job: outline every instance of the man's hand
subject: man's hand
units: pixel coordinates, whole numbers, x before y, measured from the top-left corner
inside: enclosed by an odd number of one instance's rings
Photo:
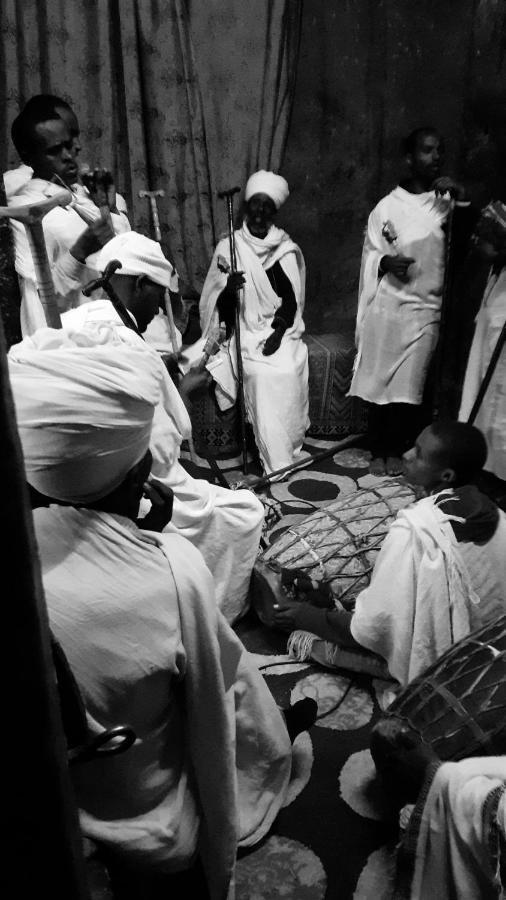
[[[383,274],[390,273],[403,283],[407,283],[409,280],[408,268],[415,262],[414,258],[398,255],[392,256],[386,255],[382,257],[380,264],[380,269]]]
[[[272,333],[266,340],[262,351],[263,355],[268,356],[272,355],[279,349],[285,330],[284,326],[279,326],[272,330]]]
[[[109,223],[100,218],[90,224],[73,245],[70,249],[71,256],[83,264],[89,255],[98,251],[110,240],[114,237],[114,232]]]
[[[158,481],[152,479],[144,483],[144,496],[150,500],[152,505],[148,514],[142,519],[137,521],[138,527],[147,530],[162,532],[171,519],[172,515],[174,494],[170,488]]]
[[[227,279],[226,289],[227,293],[235,294],[239,290],[243,287],[246,281],[244,275],[244,271],[237,271],[230,274]]]
[[[180,394],[190,396],[196,392],[203,390],[212,382],[212,378],[210,374],[205,368],[194,367],[182,377],[179,383],[179,390]]]
[[[441,176],[433,182],[432,187],[438,197],[448,192],[453,199],[461,202],[466,200],[466,191],[463,185],[457,182],[449,176]]]
[[[276,628],[289,633],[297,628],[297,612],[300,608],[300,602],[285,599],[280,603],[273,606],[273,624]]]

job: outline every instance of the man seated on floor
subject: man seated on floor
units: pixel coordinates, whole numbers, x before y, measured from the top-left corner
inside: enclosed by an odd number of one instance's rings
[[[191,425],[187,411],[172,381],[165,372],[162,401],[156,411],[151,443],[154,477],[174,491],[174,506],[172,520],[166,531],[179,533],[190,540],[201,552],[214,578],[217,603],[229,622],[233,622],[246,612],[251,574],[258,551],[264,515],[263,504],[250,490],[232,491],[190,476],[179,462],[179,449],[183,440],[191,435]],[[123,264],[112,277],[111,284],[142,333],[163,303],[165,289],[170,286],[173,270],[157,242],[133,231],[117,236],[106,245],[97,258],[97,266],[102,272],[114,258]],[[104,322],[124,341],[136,346],[145,344],[135,332],[124,325],[108,299],[87,302],[61,316],[64,326],[80,330]],[[199,384],[206,375],[189,372],[181,381],[184,392],[195,383]]]
[[[426,428],[419,436],[414,447],[404,457],[406,476],[410,482],[425,489],[428,496],[399,512],[386,537],[375,564],[370,585],[358,595],[353,613],[329,597],[328,609],[319,609],[307,603],[285,600],[275,612],[275,625],[287,631],[301,629],[348,649],[366,648],[386,660],[390,675],[403,686],[439,658],[447,648],[473,630],[493,620],[506,611],[506,515],[473,485],[484,464],[487,454],[486,442],[478,429],[465,423],[437,422]]]
[[[157,483],[147,485],[151,463],[149,448],[153,416],[161,395],[160,365],[152,352],[141,346],[126,346],[102,327],[82,332],[42,329],[10,349],[9,371],[28,483],[52,505],[34,510],[34,522],[51,629],[64,650],[92,719],[105,728],[120,722],[131,726],[138,738],[127,753],[104,760],[96,759],[72,771],[83,832],[133,870],[167,873],[190,867],[198,851],[207,874],[211,898],[225,898],[233,875],[237,846],[251,846],[267,833],[283,802],[291,775],[291,737],[315,720],[315,702],[287,711],[284,719],[257,668],[216,607],[211,576],[199,552],[182,536],[140,530],[135,523],[143,491],[164,493]]]
[[[203,342],[218,331],[220,321],[226,324],[227,340],[206,366],[216,383],[216,399],[222,411],[232,407],[237,397],[237,358],[234,331],[236,301],[239,296],[241,354],[243,363],[246,416],[252,426],[261,461],[266,473],[291,465],[298,457],[308,425],[308,352],[301,338],[304,330],[305,265],[301,250],[286,233],[273,224],[277,211],[289,194],[287,182],[281,176],[262,170],[252,175],[246,184],[243,227],[234,232],[238,271],[230,275],[230,251],[228,237],[218,243],[202,292],[199,304],[203,339],[184,353],[192,360],[201,356]]]
[[[113,235],[130,229],[127,217],[113,206],[109,223],[102,218],[99,209],[82,186],[76,187],[78,176],[77,155],[80,150],[77,119],[65,103],[55,104],[55,98],[42,96],[27,104],[12,124],[12,139],[22,161],[33,174],[26,180],[26,169],[22,170],[16,185],[16,178],[10,180],[8,202],[9,206],[23,206],[46,199],[64,187],[72,189],[72,202],[66,207],[56,207],[45,216],[42,224],[58,305],[62,310],[77,306],[84,298],[81,292],[82,287],[98,275],[92,257]],[[22,299],[21,306],[21,328],[24,335],[46,325],[44,313],[38,294],[34,267],[25,228],[19,221],[11,220],[15,243],[15,265],[20,281]]]

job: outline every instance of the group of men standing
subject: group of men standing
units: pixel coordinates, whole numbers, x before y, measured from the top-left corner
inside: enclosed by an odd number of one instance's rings
[[[200,298],[202,337],[185,355],[189,366],[177,389],[154,349],[142,337],[175,282],[175,271],[157,243],[131,231],[124,202],[118,194],[106,219],[78,177],[79,127],[73,111],[59,98],[44,96],[30,100],[13,125],[13,139],[24,165],[4,176],[9,205],[37,203],[63,185],[73,196],[68,206],[55,208],[44,218],[44,233],[63,329],[46,329],[25,229],[15,222],[16,266],[21,283],[23,341],[10,349],[9,367],[35,522],[51,626],[66,651],[93,720],[104,727],[128,720],[139,737],[129,757],[111,764],[105,785],[100,762],[74,776],[84,830],[129,865],[165,873],[185,869],[199,853],[212,898],[225,897],[232,883],[236,845],[249,846],[265,836],[284,800],[291,777],[291,738],[314,721],[315,709],[278,711],[258,671],[229,626],[246,611],[249,580],[260,541],[264,507],[250,490],[229,491],[190,477],[178,460],[181,442],[192,433],[187,407],[191,393],[211,376],[219,406],[225,410],[237,401],[238,379],[235,325],[238,306],[246,408],[263,468],[271,473],[297,460],[308,425],[308,357],[303,338],[305,267],[302,251],[273,220],[289,193],[285,178],[262,169],[246,182],[243,224],[234,234],[238,270],[233,272],[228,239],[218,242]],[[466,487],[484,463],[487,449],[476,429],[436,426],[421,433],[425,382],[438,339],[445,268],[445,227],[449,212],[469,205],[462,186],[441,174],[442,140],[433,128],[414,131],[404,145],[409,176],[375,207],[369,219],[363,253],[357,323],[357,354],[350,393],[370,403],[372,473],[398,475],[405,450],[415,444],[407,465],[430,496],[393,529],[369,589],[362,594],[355,610],[308,610],[291,603],[277,611],[279,628],[308,627],[327,638],[380,653],[397,682],[406,683],[428,662],[418,650],[430,627],[438,654],[448,643],[438,607],[429,607],[427,584],[399,616],[396,594],[385,607],[393,568],[403,589],[417,580],[426,548],[412,539],[418,533],[438,534],[438,576],[449,607],[455,600],[445,578],[449,559],[460,579],[455,635],[466,634],[483,617],[496,615],[505,607],[497,575],[503,573],[504,515]],[[477,328],[463,395],[463,417],[490,355],[491,337],[503,323],[505,290],[502,249],[493,247],[493,269]],[[491,467],[504,475],[504,391],[497,376],[493,404],[481,412]],[[116,258],[122,265],[110,281],[126,312],[126,322],[105,295],[88,301],[81,289]],[[222,325],[227,336],[202,369],[203,351]],[[463,546],[481,578],[466,579],[457,542]],[[479,590],[487,601],[471,617],[468,602]],[[453,496],[436,506],[433,496],[449,488]]]

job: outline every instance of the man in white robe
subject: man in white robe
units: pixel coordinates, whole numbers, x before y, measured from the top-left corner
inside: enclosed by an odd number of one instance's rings
[[[492,262],[492,268],[482,302],[476,318],[475,329],[465,375],[459,417],[460,421],[466,421],[469,417],[498,339],[506,320],[506,237],[502,228],[499,234],[494,230],[490,235],[490,240],[478,239],[478,250]],[[485,469],[506,481],[506,349],[503,345],[496,367],[475,421],[487,440],[488,454]],[[503,218],[506,211],[503,206]]]
[[[288,195],[288,185],[281,176],[261,170],[252,175],[246,185],[244,223],[235,234],[238,273],[230,275],[230,252],[228,238],[220,240],[216,248],[200,299],[202,339],[186,354],[192,361],[202,356],[202,346],[213,333],[217,333],[220,320],[226,322],[228,339],[208,362],[207,368],[216,383],[216,398],[221,409],[231,408],[237,397],[237,362],[234,326],[236,296],[239,296],[240,336],[244,375],[244,390],[247,419],[251,423],[262,464],[267,473],[291,465],[298,457],[308,425],[308,353],[302,339],[305,290],[305,265],[301,250],[284,231],[274,226],[273,220],[277,211]]]
[[[219,607],[229,622],[234,622],[247,611],[250,578],[259,547],[264,515],[263,505],[251,491],[245,489],[233,491],[190,476],[179,462],[180,443],[191,436],[191,423],[185,406],[172,380],[165,371],[162,399],[156,411],[151,443],[154,476],[175,493],[172,518],[166,529],[168,533],[179,533],[192,542],[201,552],[214,578],[215,594]],[[118,259],[123,267],[113,276],[112,284],[129,311],[140,331],[144,332],[163,299],[164,290],[172,284],[173,269],[157,243],[133,231],[112,239],[97,257],[97,266],[102,271],[112,259]],[[136,346],[144,341],[133,331],[124,326],[109,300],[91,300],[61,316],[64,326],[80,330],[101,323],[109,325],[122,340]],[[194,376],[190,373],[181,380],[183,387]]]
[[[373,474],[398,474],[402,470],[401,455],[413,442],[422,425],[420,411],[428,368],[438,340],[440,313],[444,276],[445,237],[444,229],[452,196],[465,205],[463,188],[448,177],[441,177],[442,139],[433,128],[421,128],[413,132],[404,143],[404,150],[410,173],[409,177],[381,200],[369,216],[362,257],[356,330],[357,352],[350,394],[370,402],[371,470]]]
[[[486,443],[478,429],[463,423],[434,423],[420,434],[414,448],[405,455],[405,470],[409,481],[424,488],[428,496],[399,512],[386,537],[376,561],[369,586],[358,595],[354,611],[345,610],[337,600],[330,601],[327,609],[317,608],[308,603],[287,600],[280,604],[275,615],[276,624],[285,630],[301,629],[348,650],[367,649],[385,660],[392,678],[404,686],[438,659],[450,646],[473,630],[494,620],[506,611],[506,515],[472,485],[486,458]]]
[[[25,166],[5,176],[9,206],[22,206],[45,199],[64,185],[71,190],[73,197],[70,206],[53,208],[43,219],[43,229],[58,306],[63,311],[77,305],[85,299],[81,292],[83,286],[98,275],[92,256],[116,233],[121,233],[130,229],[124,210],[120,212],[117,207],[111,211],[111,224],[104,221],[98,208],[82,185],[78,185],[77,155],[80,149],[78,138],[79,130],[75,115],[65,103],[55,105],[54,98],[44,99],[44,94],[39,102],[29,103],[15,120],[12,129],[13,141]],[[44,313],[38,294],[34,266],[24,225],[11,219],[15,245],[15,265],[20,281],[22,299],[20,312],[22,334],[27,335],[46,324]]]
[[[153,416],[161,395],[162,365],[153,352],[142,346],[126,346],[104,326],[84,332],[43,329],[10,349],[9,371],[28,482],[51,505],[35,509],[34,518],[50,624],[68,659],[96,728],[125,722],[134,729],[138,739],[126,754],[92,761],[72,771],[83,832],[106,846],[112,855],[133,871],[170,872],[189,868],[198,852],[202,859],[212,900],[230,897],[237,845],[249,846],[266,835],[285,797],[291,770],[290,737],[282,717],[262,677],[215,606],[212,579],[198,551],[181,536],[142,531],[135,524],[140,498],[144,490],[162,490],[155,484],[147,485],[151,461],[148,449]]]

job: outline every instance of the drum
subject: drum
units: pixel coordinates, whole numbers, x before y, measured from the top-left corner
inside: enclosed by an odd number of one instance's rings
[[[506,614],[497,620],[476,631],[453,646],[421,676],[415,679],[402,691],[388,708],[377,728],[387,719],[396,718],[409,725],[437,754],[443,760],[458,760],[470,756],[506,754]]]
[[[262,622],[268,626],[272,625],[273,604],[280,602],[286,594],[285,584],[290,580],[287,576],[291,570],[302,572],[315,581],[329,586],[334,596],[346,606],[352,607],[354,599],[362,589],[368,586],[376,558],[388,530],[399,511],[415,500],[414,491],[401,480],[387,478],[372,487],[363,488],[328,504],[286,531],[258,558],[254,571],[252,597],[252,604]]]

